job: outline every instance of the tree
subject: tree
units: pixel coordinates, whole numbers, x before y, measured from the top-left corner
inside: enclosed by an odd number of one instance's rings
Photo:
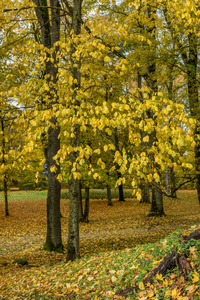
[[[200,133],[199,124],[200,111],[198,89],[199,85],[198,74],[198,37],[197,32],[199,28],[199,24],[198,11],[199,9],[197,1],[191,1],[193,2],[186,1],[182,7],[181,10],[177,10],[177,3],[171,6],[164,2],[165,4],[164,13],[167,25],[174,43],[176,46],[184,64],[185,69],[188,92],[188,96],[190,112],[191,116],[196,120],[196,127],[194,133],[198,138]],[[199,203],[200,201],[200,147],[199,140],[197,137],[196,141],[195,152],[195,163],[197,183],[197,188]],[[172,15],[174,16],[172,21]]]
[[[47,98],[42,100],[44,106],[53,111],[53,106],[58,103],[57,86],[56,88],[58,77],[58,60],[57,55],[59,48],[57,44],[60,39],[60,4],[58,0],[50,0],[50,8],[49,8],[46,0],[38,1],[40,0],[33,0],[36,6],[35,10],[38,21],[40,25],[42,46],[43,45],[46,49],[45,67],[45,74],[48,87]],[[60,148],[60,140],[59,136],[60,132],[60,128],[55,116],[52,116],[47,134],[47,142],[45,150],[45,154],[48,171],[48,184],[47,207],[47,232],[45,248],[51,251],[62,251],[61,227],[60,214],[60,197],[61,185],[58,179],[60,172],[60,167],[59,160],[55,161],[54,158]],[[53,49],[51,58],[49,51]]]
[[[69,184],[69,231],[68,236],[67,257],[67,261],[70,260],[72,261],[80,257],[79,242],[79,217],[78,219],[79,211],[79,199],[78,195],[79,187],[79,179],[75,176],[77,171],[76,162],[79,155],[78,149],[80,142],[80,124],[75,124],[72,129],[71,140],[71,146],[74,148],[70,155],[71,169],[71,178]],[[76,43],[73,44],[71,49],[72,65],[73,86],[72,87],[73,91],[72,100],[72,104],[75,109],[75,115],[77,115],[80,105],[80,101],[78,99],[78,95],[81,83],[80,66],[80,57],[76,57]],[[73,0],[72,26],[74,37],[78,36],[81,32],[81,25],[82,21],[81,16],[82,4],[82,0]]]

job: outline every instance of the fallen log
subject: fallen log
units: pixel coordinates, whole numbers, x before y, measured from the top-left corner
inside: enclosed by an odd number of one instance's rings
[[[166,274],[167,270],[172,270],[177,266],[179,270],[180,276],[183,276],[186,282],[188,279],[189,275],[192,270],[193,272],[195,267],[196,266],[192,267],[187,259],[187,255],[186,253],[182,254],[177,254],[174,248],[172,248],[171,252],[166,256],[164,258],[157,267],[147,274],[143,280],[144,285],[145,284],[149,283],[153,283],[153,279],[155,278],[156,274],[164,276]],[[130,296],[134,291],[136,292],[140,290],[139,286],[135,284],[133,287],[126,287],[123,289],[117,292],[116,295],[122,296],[126,298]],[[186,244],[190,239],[200,240],[200,227],[188,236],[183,237],[183,243],[181,244]],[[188,248],[190,247],[188,244]]]
[[[153,278],[158,274],[160,275],[160,274],[164,276],[165,275],[167,270],[170,269],[174,268],[175,265],[173,264],[175,263],[174,259],[175,251],[173,247],[171,254],[170,252],[160,263],[158,267],[151,271],[143,281],[145,283],[149,282],[151,283],[153,282]]]
[[[145,284],[149,282],[152,283],[153,279],[156,275],[156,274],[164,276],[166,274],[167,270],[170,270],[177,266],[180,274],[181,275],[183,276],[185,280],[188,280],[188,275],[189,277],[190,272],[194,271],[194,269],[190,264],[187,259],[187,257],[186,253],[182,254],[183,255],[177,254],[175,253],[175,249],[173,248],[171,252],[161,261],[157,268],[156,268],[149,273],[143,280]],[[183,245],[191,239],[200,240],[200,228],[191,233],[189,236],[184,237]]]

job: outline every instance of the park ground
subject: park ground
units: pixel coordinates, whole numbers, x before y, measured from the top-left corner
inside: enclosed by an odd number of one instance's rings
[[[89,223],[80,223],[80,245],[81,257],[80,261],[66,263],[66,253],[56,253],[44,251],[42,248],[45,241],[46,229],[46,192],[29,192],[19,191],[10,193],[9,206],[10,217],[4,217],[4,206],[3,197],[0,206],[0,299],[123,299],[128,298],[114,292],[133,282],[133,278],[143,276],[147,269],[140,269],[137,259],[145,255],[147,260],[155,262],[160,260],[160,254],[156,252],[156,244],[148,244],[157,242],[176,230],[185,230],[187,235],[191,226],[198,226],[200,222],[200,210],[196,191],[178,191],[178,199],[164,198],[164,207],[166,216],[160,218],[146,217],[150,209],[150,204],[141,204],[135,199],[128,198],[124,203],[113,199],[113,206],[107,206],[107,199],[91,199],[90,206]],[[66,247],[67,241],[68,215],[68,199],[61,199],[63,245]],[[149,298],[143,293],[140,298],[136,296],[129,296],[135,299],[163,299],[156,296],[155,290],[149,287]],[[200,299],[197,286],[193,293],[197,298],[190,298],[186,291],[184,297],[179,295],[181,300]],[[22,267],[17,261],[24,258],[28,263]],[[169,292],[169,299],[174,299]],[[167,246],[163,248],[165,252]]]

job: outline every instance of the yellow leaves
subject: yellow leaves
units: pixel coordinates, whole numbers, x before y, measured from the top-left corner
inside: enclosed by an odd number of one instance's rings
[[[143,142],[149,142],[149,136],[147,135],[143,138]]]
[[[193,273],[192,276],[192,283],[194,284],[198,282],[199,280],[199,275],[197,273]]]
[[[50,169],[50,170],[52,173],[57,171],[57,169],[56,165],[53,165]]]
[[[94,173],[93,176],[93,178],[96,179],[94,180],[99,179],[100,181],[101,177],[98,173]]]
[[[155,277],[156,277],[157,280],[162,281],[164,280],[163,276],[164,275],[160,274],[157,273]]]
[[[104,151],[107,152],[108,148],[108,145],[105,145],[104,147]]]
[[[100,154],[101,152],[101,150],[99,149],[95,149],[93,153],[95,153]]]
[[[58,173],[57,180],[61,183],[63,178],[61,172],[59,175]]]
[[[105,165],[106,166],[104,162],[103,162],[101,158],[100,157],[97,161],[97,165],[100,165],[102,169],[105,169]]]
[[[109,56],[105,56],[104,59],[105,62],[111,62],[111,58]]]
[[[153,176],[153,177],[155,180],[155,182],[159,182],[160,181],[160,177],[158,173],[154,173]]]
[[[140,290],[144,290],[145,288],[144,283],[141,281],[139,284],[139,288]]]

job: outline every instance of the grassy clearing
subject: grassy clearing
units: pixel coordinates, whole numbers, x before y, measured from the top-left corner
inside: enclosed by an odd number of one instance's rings
[[[106,199],[107,197],[107,190],[105,189],[93,189],[91,190],[90,191],[90,199]],[[133,190],[131,189],[124,189],[124,197],[127,198],[132,198],[133,196]],[[116,199],[120,196],[119,195],[118,189],[113,189],[111,190],[112,198]],[[69,198],[69,194],[67,190],[66,191],[62,191],[61,196],[62,199],[67,199]],[[82,193],[83,198],[85,198],[85,191],[83,188]]]
[[[199,224],[200,220],[199,205],[197,199],[196,192],[178,192],[178,199],[164,199],[164,206],[167,217],[158,218],[146,217],[150,207],[148,204],[140,204],[134,199],[128,199],[124,203],[114,200],[114,207],[109,207],[106,200],[91,200],[90,215],[90,222],[86,224],[80,224],[80,242],[82,259],[76,262],[65,264],[66,254],[49,253],[41,249],[45,240],[46,228],[46,201],[44,196],[27,200],[25,196],[9,200],[10,217],[4,218],[4,203],[0,200],[0,238],[1,242],[0,255],[0,298],[9,299],[96,299],[126,299],[118,296],[117,292],[127,286],[132,286],[135,281],[138,285],[145,274],[175,245],[179,248],[180,234],[181,230],[188,232],[188,228],[194,223]],[[172,294],[165,297],[167,289],[172,292],[173,288],[172,283],[165,283],[166,287],[159,279],[155,284],[156,290],[151,287],[147,289],[152,298],[145,294],[138,294],[144,290],[137,291],[135,295],[128,297],[132,299],[162,299],[172,299]],[[67,240],[68,214],[68,200],[61,200],[62,227],[63,242],[66,247]],[[20,267],[13,262],[20,258],[27,259],[29,267]],[[145,244],[157,241],[176,229],[180,230],[174,234],[170,235],[167,240],[154,244]],[[194,296],[198,294],[198,281],[195,285]],[[176,273],[174,279],[168,279],[174,282],[179,281]],[[180,300],[187,300],[196,298],[180,298]],[[184,292],[183,297],[187,297],[186,287]],[[30,192],[20,192],[26,195]],[[199,251],[196,255],[199,259]]]
[[[26,200],[31,199],[46,199],[47,195],[47,191],[34,191],[30,190],[32,191],[11,191],[8,193],[9,199],[22,199]],[[90,199],[106,199],[107,197],[107,190],[105,189],[93,189],[91,190],[90,191]],[[131,189],[124,189],[124,194],[125,198],[132,198],[133,196],[132,194],[133,190]],[[61,193],[61,199],[69,199],[69,194],[68,190],[62,190]],[[112,189],[112,198],[118,199],[118,189]],[[83,188],[82,193],[83,198],[85,198],[85,191]],[[2,198],[3,200],[3,194],[4,193],[0,192],[0,199]]]

